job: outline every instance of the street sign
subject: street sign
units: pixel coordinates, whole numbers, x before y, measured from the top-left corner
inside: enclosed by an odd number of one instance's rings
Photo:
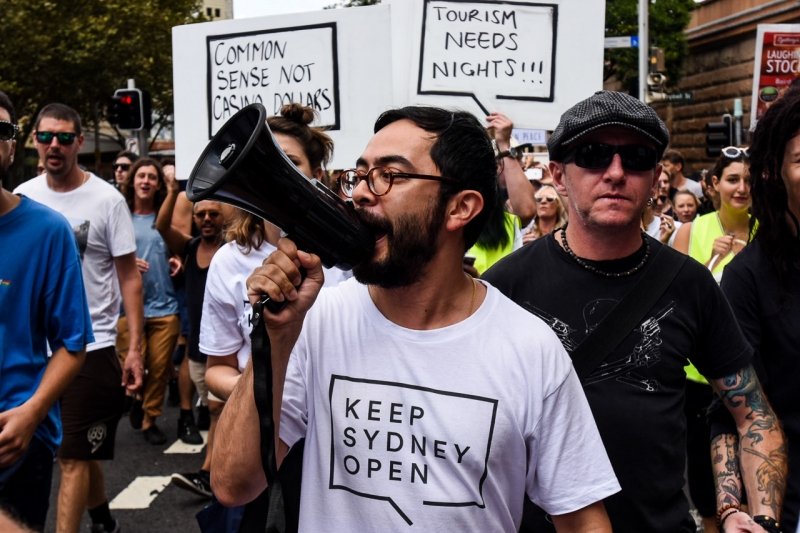
[[[604,48],[608,49],[611,48],[634,48],[638,47],[638,43],[639,39],[638,36],[617,36],[615,37],[605,37],[604,42]]]
[[[666,94],[666,101],[671,102],[693,102],[693,91],[681,91],[683,92],[672,93]]]

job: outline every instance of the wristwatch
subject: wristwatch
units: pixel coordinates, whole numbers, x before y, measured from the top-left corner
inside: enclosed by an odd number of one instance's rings
[[[520,153],[516,147],[510,146],[509,149],[499,153],[497,157],[499,159],[501,159],[509,156],[516,159],[516,158],[519,154]]]

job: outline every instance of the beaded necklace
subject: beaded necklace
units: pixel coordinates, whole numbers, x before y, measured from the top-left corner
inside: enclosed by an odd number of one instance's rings
[[[649,242],[644,232],[642,232],[642,238],[646,248],[644,256],[638,265],[624,272],[616,273],[611,273],[605,272],[589,264],[584,260],[576,255],[569,246],[567,241],[566,234],[567,225],[566,223],[562,229],[561,237],[561,241],[568,254],[580,265],[587,270],[596,274],[609,278],[618,278],[630,276],[642,268],[649,257],[650,253],[650,247]]]

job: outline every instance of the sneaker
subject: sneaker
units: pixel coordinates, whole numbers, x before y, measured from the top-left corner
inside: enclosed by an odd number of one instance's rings
[[[181,402],[178,382],[178,378],[168,380],[168,395],[167,402],[168,406],[173,407],[179,406]]]
[[[208,406],[202,406],[202,405],[197,408],[197,428],[200,430],[209,430],[210,426],[210,415]]]
[[[111,530],[107,530],[102,523],[92,524],[91,529],[91,533],[120,533],[120,526],[118,520],[114,519],[114,528]]]
[[[143,431],[143,435],[146,441],[152,445],[162,445],[166,443],[167,439],[163,432],[159,429],[155,423],[153,425]]]
[[[175,485],[180,488],[208,498],[212,498],[212,492],[207,474],[202,472],[198,473],[182,473],[173,474],[170,481]]]
[[[143,402],[137,399],[133,399],[130,409],[129,418],[130,423],[132,428],[139,431],[142,427],[144,416],[143,406]]]
[[[177,434],[179,439],[186,444],[199,445],[203,444],[203,439],[199,432],[198,427],[195,423],[190,411],[188,411],[186,415],[182,415],[179,419],[178,423]]]

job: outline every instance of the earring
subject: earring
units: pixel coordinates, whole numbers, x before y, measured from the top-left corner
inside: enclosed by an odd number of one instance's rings
[[[647,201],[647,206],[653,206],[655,202],[655,200],[653,197],[649,197]]]

